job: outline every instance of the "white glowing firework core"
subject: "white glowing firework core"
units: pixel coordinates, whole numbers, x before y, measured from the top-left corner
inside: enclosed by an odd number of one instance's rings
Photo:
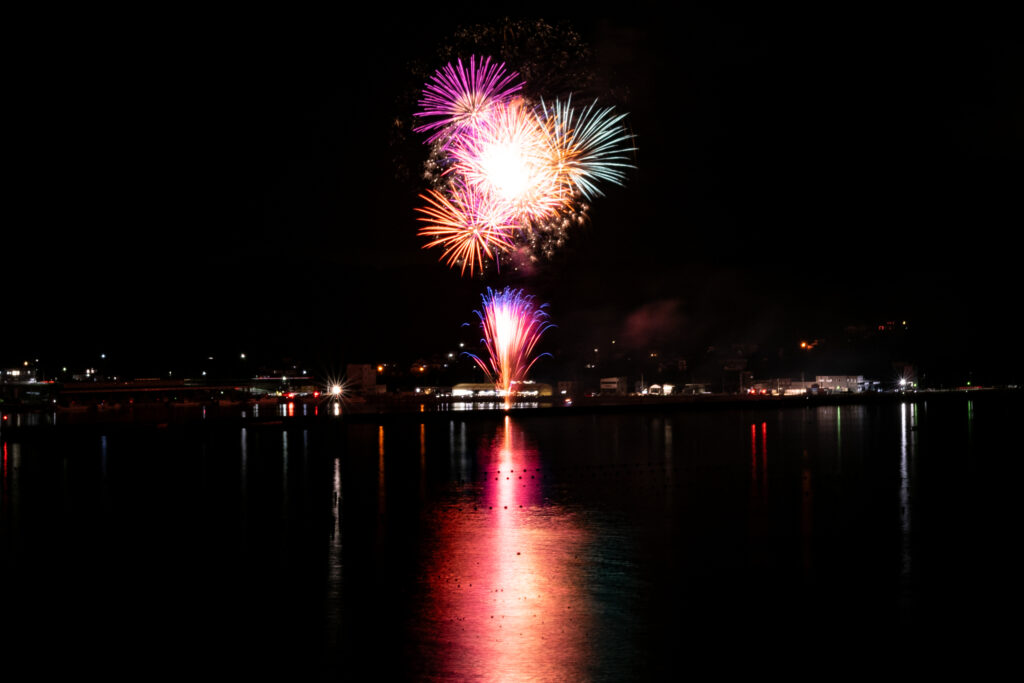
[[[532,219],[546,218],[563,204],[562,187],[558,181],[557,155],[551,144],[547,129],[529,108],[517,101],[512,104],[492,107],[480,120],[475,132],[459,140],[452,152],[458,162],[456,167],[467,183],[477,191],[504,206],[507,215]]]
[[[513,142],[504,142],[488,145],[482,149],[478,161],[481,172],[488,179],[490,188],[503,200],[513,202],[517,201],[529,192],[532,187],[537,184],[537,174],[531,166],[521,147]]]

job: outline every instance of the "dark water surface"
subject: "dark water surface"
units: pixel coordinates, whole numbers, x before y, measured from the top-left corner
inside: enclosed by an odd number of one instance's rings
[[[0,521],[4,672],[69,673],[144,680],[161,677],[226,678],[278,675],[292,680],[372,680],[571,681],[666,680],[688,675],[787,672],[796,675],[829,675],[863,669],[920,671],[966,665],[976,672],[998,657],[1011,635],[997,618],[1014,604],[1016,530],[1011,465],[1019,456],[1019,399],[955,398],[889,405],[697,410],[662,413],[502,417],[456,414],[366,423],[325,420],[322,424],[95,431],[43,430],[28,439],[2,441]]]

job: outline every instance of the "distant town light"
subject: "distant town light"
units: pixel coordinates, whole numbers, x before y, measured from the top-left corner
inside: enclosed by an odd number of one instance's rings
[[[246,355],[245,353],[241,353],[240,355],[240,359],[246,359]]]
[[[340,384],[335,384],[331,386],[331,394],[335,396],[340,396],[342,392],[342,388]]]

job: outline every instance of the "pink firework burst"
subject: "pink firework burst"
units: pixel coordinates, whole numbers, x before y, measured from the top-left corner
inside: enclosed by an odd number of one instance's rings
[[[431,119],[423,124],[414,128],[416,132],[433,132],[426,142],[431,143],[450,133],[453,126],[457,131],[466,126],[473,126],[494,104],[506,102],[524,86],[516,72],[506,73],[505,64],[493,64],[490,57],[470,57],[468,70],[464,67],[460,58],[455,65],[450,63],[436,72],[425,86],[422,99],[418,103],[421,109],[413,115]]]

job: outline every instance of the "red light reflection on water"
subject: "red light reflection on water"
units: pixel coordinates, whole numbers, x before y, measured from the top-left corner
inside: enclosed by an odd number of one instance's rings
[[[492,441],[482,445],[478,460],[484,479],[478,498],[462,509],[446,509],[439,514],[440,537],[428,580],[428,596],[423,615],[425,666],[460,680],[581,680],[587,678],[589,613],[580,552],[588,537],[572,513],[544,501],[541,484],[540,455],[528,442],[525,434],[507,415]]]
[[[756,428],[755,424],[751,424],[750,430],[751,432],[751,472],[752,480],[756,480],[757,472],[757,465],[756,458],[757,454],[756,439]]]
[[[765,537],[770,533],[765,512],[768,498],[767,435],[767,422],[762,422],[760,426],[760,465],[758,461],[758,429],[755,423],[750,424],[750,439],[751,475],[749,500],[750,522],[750,533],[752,537]]]
[[[763,421],[761,425],[762,443],[762,498],[767,499],[768,491],[767,468],[767,423]]]

